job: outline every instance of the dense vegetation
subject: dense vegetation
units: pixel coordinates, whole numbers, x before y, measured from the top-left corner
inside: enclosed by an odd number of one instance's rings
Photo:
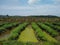
[[[41,28],[43,28],[43,30],[44,30],[54,37],[58,35],[58,32],[46,25],[42,23],[38,23]]]
[[[55,17],[57,16],[53,17],[55,16],[43,16],[45,17],[41,16],[37,17],[39,16],[29,16],[25,17],[13,16],[1,16],[0,21],[0,44],[3,45],[60,45],[60,17]],[[7,35],[8,34],[10,35]],[[6,37],[6,38],[5,39],[5,37]]]

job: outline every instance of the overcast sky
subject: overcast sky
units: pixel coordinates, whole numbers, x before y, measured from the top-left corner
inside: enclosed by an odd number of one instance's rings
[[[32,15],[49,15],[47,14],[51,15],[55,15],[60,16],[60,0],[0,0],[0,14],[4,14],[7,15],[5,14],[14,15],[25,15],[23,16]]]

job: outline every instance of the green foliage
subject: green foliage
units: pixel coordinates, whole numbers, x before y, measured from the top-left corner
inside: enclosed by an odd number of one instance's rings
[[[60,31],[60,26],[56,25],[54,25],[51,23],[47,23],[49,22],[45,23],[45,24],[58,31]]]
[[[46,42],[42,42],[42,44],[40,43],[36,43],[26,42],[28,43],[19,42],[15,40],[10,40],[6,41],[1,41],[0,44],[3,45],[60,45],[58,44],[53,44],[55,43],[44,41]]]
[[[60,22],[54,22],[53,25],[55,25],[60,26]]]
[[[39,27],[40,26],[47,32],[52,36],[53,36],[53,37],[58,35],[58,32],[53,29],[50,27],[42,23],[38,23]]]
[[[10,35],[8,39],[10,40],[14,40],[18,37],[22,30],[23,28],[24,30],[24,26],[25,28],[28,23],[23,23],[19,25],[19,26],[12,30]]]
[[[56,45],[54,43],[50,42],[46,42],[48,41],[44,42],[43,41],[43,45]]]
[[[19,23],[9,23],[11,24],[7,23],[1,27],[0,28],[0,33],[5,32],[7,28],[10,28],[17,25]]]
[[[1,42],[1,45],[24,45],[24,43],[16,41],[17,40],[7,40],[9,41],[5,41]]]
[[[42,31],[42,29],[40,29],[40,28],[37,24],[33,22],[32,25],[33,28],[37,34],[39,38],[45,41],[54,42],[56,43],[58,41],[56,40],[46,33],[47,32]]]

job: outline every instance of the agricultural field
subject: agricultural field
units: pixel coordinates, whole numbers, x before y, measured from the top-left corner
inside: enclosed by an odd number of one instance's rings
[[[0,45],[60,45],[60,17],[51,17],[53,18],[49,17],[0,17]]]

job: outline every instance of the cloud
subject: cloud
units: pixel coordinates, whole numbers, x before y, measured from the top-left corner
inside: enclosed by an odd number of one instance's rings
[[[15,2],[19,0],[5,0],[8,1],[14,1]]]
[[[15,14],[20,15],[45,15],[49,14],[54,15],[52,14],[57,15],[59,15],[60,13],[60,6],[56,5],[41,5],[39,6],[32,6],[34,7],[30,6],[1,6],[0,9],[0,13],[5,14],[12,14],[10,15],[14,14],[15,16]]]
[[[59,9],[60,7],[59,5],[37,5],[35,6],[1,6],[0,9],[7,10],[40,10],[45,9],[43,10],[52,9],[56,9],[54,8]]]
[[[29,5],[24,5],[25,3],[20,5],[20,4],[18,5],[18,3],[20,3],[20,1],[17,0],[9,0],[9,2],[7,1],[8,2],[7,4],[9,5],[0,5],[0,14],[10,14],[13,15],[14,14],[15,15],[16,14],[16,15],[47,15],[47,14],[51,14],[52,16],[54,13],[55,15],[59,15],[60,14],[60,5],[54,5],[54,4],[46,4],[44,3],[44,5],[41,5],[41,3],[39,5],[32,5],[39,2],[37,2],[42,0],[28,0],[26,1],[27,4],[27,1],[28,1],[28,3]],[[55,4],[58,4],[60,2],[60,0],[53,0]],[[31,4],[32,6],[30,6]],[[9,3],[10,3],[10,6]],[[25,1],[25,0],[24,0]],[[17,5],[16,5],[17,4]]]
[[[59,4],[60,6],[60,0],[53,0],[54,4]]]
[[[18,5],[19,4],[19,0],[1,0],[0,3],[0,5],[9,5],[7,6],[12,5],[15,6],[13,5]]]
[[[36,9],[34,7],[26,6],[1,6],[0,9],[3,10],[29,10]]]
[[[41,1],[43,4],[45,1],[46,3],[49,2],[49,0],[28,0],[27,2],[29,5],[36,4],[40,2],[41,5]],[[53,2],[55,4],[60,4],[60,0],[51,0],[51,2]],[[46,1],[47,1],[48,2],[46,2]]]
[[[60,2],[60,0],[53,0],[59,2]]]
[[[28,0],[28,4],[30,4],[30,5],[35,3],[41,0]]]

